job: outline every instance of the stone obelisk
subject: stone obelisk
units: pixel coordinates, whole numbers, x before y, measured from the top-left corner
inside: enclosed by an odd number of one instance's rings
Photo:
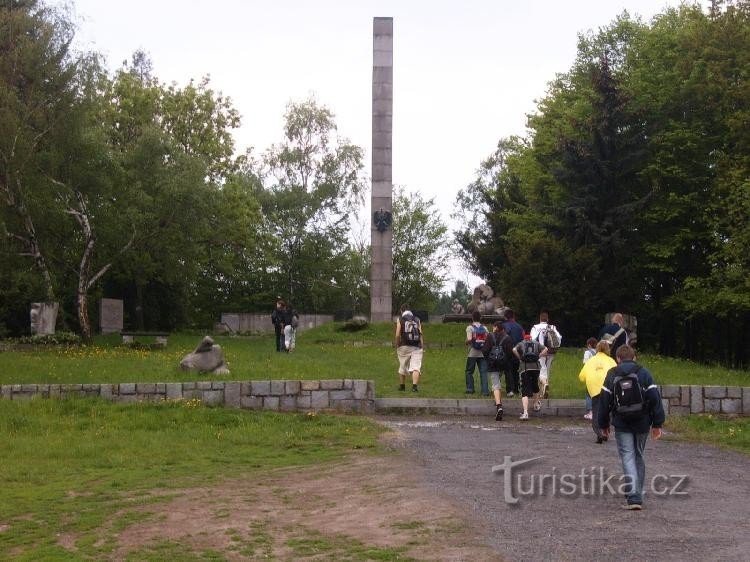
[[[373,75],[372,118],[372,158],[371,237],[372,258],[371,271],[371,322],[391,321],[393,312],[392,299],[392,129],[393,113],[393,18],[375,17],[373,24]]]

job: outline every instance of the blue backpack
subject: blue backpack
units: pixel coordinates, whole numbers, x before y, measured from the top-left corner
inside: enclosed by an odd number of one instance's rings
[[[471,344],[473,348],[479,350],[483,350],[489,333],[487,329],[482,325],[478,326],[473,326],[472,331]]]

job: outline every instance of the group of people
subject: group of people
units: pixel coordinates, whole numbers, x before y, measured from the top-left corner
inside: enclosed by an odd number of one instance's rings
[[[512,397],[520,392],[523,410],[520,420],[529,420],[529,403],[533,400],[533,409],[538,412],[541,408],[541,399],[549,397],[550,374],[555,351],[560,347],[562,336],[556,327],[549,322],[549,315],[545,310],[540,313],[538,323],[527,333],[516,320],[512,308],[504,311],[505,321],[495,321],[490,333],[481,322],[481,315],[477,310],[472,313],[472,324],[466,327],[466,345],[468,349],[465,372],[466,394],[474,394],[474,371],[479,370],[480,389],[483,396],[490,396],[490,381],[495,402],[495,419],[499,421],[503,418],[502,395],[502,379],[505,378],[505,388],[507,396]]]
[[[650,372],[636,362],[635,349],[629,345],[622,314],[613,315],[611,324],[605,325],[597,338],[589,338],[584,356],[584,365],[579,375],[587,390],[587,418],[591,421],[597,444],[605,443],[614,427],[618,452],[627,482],[625,509],[638,511],[642,508],[645,471],[644,451],[649,434],[655,439],[661,438],[665,415],[658,389]],[[481,394],[490,397],[490,382],[495,402],[495,419],[501,421],[503,416],[501,383],[504,376],[507,396],[511,397],[520,392],[523,410],[520,420],[529,420],[529,403],[533,399],[533,410],[541,410],[541,399],[549,396],[551,366],[557,349],[561,346],[562,336],[550,322],[547,311],[540,312],[539,322],[527,333],[515,319],[514,311],[507,309],[504,315],[507,320],[494,322],[491,332],[481,323],[481,312],[473,311],[471,325],[467,326],[465,343],[468,349],[465,372],[466,394],[475,393],[474,373],[478,368]],[[403,304],[395,327],[395,341],[399,363],[399,390],[406,391],[406,376],[411,375],[413,392],[417,392],[424,348],[424,338],[421,321]]]
[[[289,353],[294,350],[296,343],[296,331],[299,320],[299,315],[293,308],[280,297],[277,297],[276,305],[271,315],[271,319],[275,332],[275,337],[276,351]]]

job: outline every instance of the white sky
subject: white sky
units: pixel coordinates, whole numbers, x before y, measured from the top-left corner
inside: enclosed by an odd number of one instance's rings
[[[525,132],[526,115],[535,109],[535,101],[544,96],[548,82],[569,69],[575,57],[578,33],[607,26],[623,9],[647,22],[667,6],[678,6],[679,0],[382,0],[378,2],[367,0],[216,0],[200,2],[188,0],[71,0],[79,23],[79,44],[106,54],[111,71],[140,48],[150,54],[155,75],[162,81],[183,84],[210,74],[213,88],[230,97],[242,116],[242,127],[235,134],[238,149],[254,146],[257,155],[282,138],[283,115],[288,101],[300,101],[311,95],[334,112],[340,134],[366,150],[366,168],[369,177],[371,135],[372,17],[394,17],[394,79],[393,182],[434,198],[446,222],[458,190],[471,182],[481,161],[493,152],[499,138]],[[476,279],[457,272],[453,278],[468,280],[472,287]]]

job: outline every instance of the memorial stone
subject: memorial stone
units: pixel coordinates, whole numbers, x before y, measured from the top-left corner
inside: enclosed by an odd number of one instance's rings
[[[102,334],[120,333],[123,329],[124,309],[123,300],[119,299],[102,298],[100,301],[100,330]]]

